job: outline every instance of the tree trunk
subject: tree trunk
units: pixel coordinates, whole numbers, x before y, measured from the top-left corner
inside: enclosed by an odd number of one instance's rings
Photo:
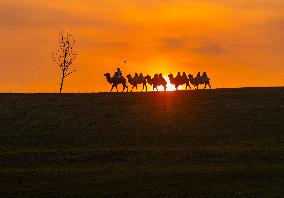
[[[63,73],[61,81],[60,89],[60,93],[61,95],[62,91],[64,79],[65,75],[64,77],[64,73]]]

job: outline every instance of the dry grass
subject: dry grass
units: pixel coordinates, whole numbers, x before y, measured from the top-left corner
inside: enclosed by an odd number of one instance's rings
[[[111,94],[107,93],[93,94],[0,94],[0,193],[1,197],[14,196],[25,196],[48,197],[53,196],[76,197],[182,197],[186,196],[201,197],[283,197],[284,169],[284,88],[250,88],[248,89],[219,89],[215,90],[166,93],[145,93]]]

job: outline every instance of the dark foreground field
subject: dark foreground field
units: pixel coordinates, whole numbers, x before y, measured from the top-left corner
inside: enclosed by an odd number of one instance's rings
[[[0,197],[132,197],[284,197],[284,88],[250,88],[248,89],[219,89],[215,90],[166,93],[147,93],[111,94],[107,93],[93,94],[0,94]]]

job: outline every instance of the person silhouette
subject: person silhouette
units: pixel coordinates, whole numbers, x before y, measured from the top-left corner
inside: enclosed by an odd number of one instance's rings
[[[122,78],[122,73],[120,69],[121,68],[117,68],[117,70],[114,75],[115,78],[120,79]]]

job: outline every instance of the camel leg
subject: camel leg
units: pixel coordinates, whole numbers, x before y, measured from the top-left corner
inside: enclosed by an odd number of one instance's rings
[[[117,85],[112,85],[111,91],[109,92],[112,92],[113,88],[117,88],[116,89],[118,92]]]
[[[123,93],[126,87],[127,89],[127,85],[125,84],[123,84],[123,91],[122,91]]]
[[[207,84],[205,82],[204,91],[206,88]]]
[[[147,87],[145,83],[143,83],[143,85],[142,92],[146,86],[146,93],[147,91]]]
[[[165,92],[167,87],[165,86],[164,86],[164,90]]]
[[[127,90],[128,93],[128,86],[125,84],[124,85],[124,89],[125,87]]]
[[[118,90],[117,85],[113,86],[115,87],[117,92],[118,92]]]
[[[211,86],[209,82],[208,84],[211,91]]]
[[[124,90],[126,87],[127,91],[128,93],[128,87],[125,83],[124,85]]]
[[[110,92],[112,92],[112,91],[114,87],[114,85],[112,85]]]
[[[186,91],[188,86],[191,90],[191,87],[189,83],[186,84]]]

